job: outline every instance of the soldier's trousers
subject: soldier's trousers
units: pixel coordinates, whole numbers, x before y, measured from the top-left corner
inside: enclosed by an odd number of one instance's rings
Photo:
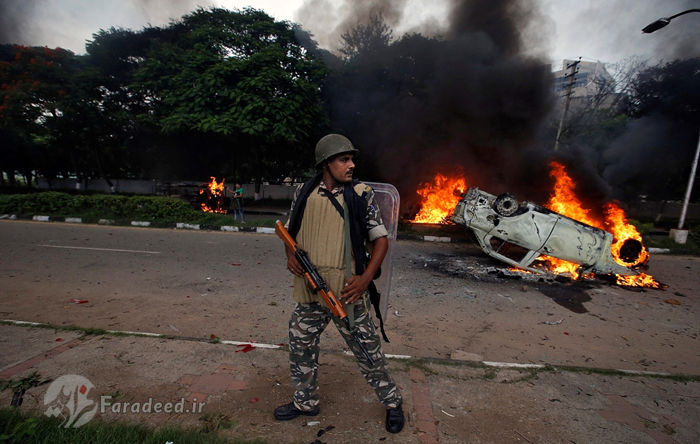
[[[355,356],[362,374],[375,391],[380,401],[388,408],[394,408],[401,404],[401,393],[386,369],[386,362],[381,349],[381,343],[370,314],[365,309],[363,304],[355,304],[355,326],[363,344],[374,361],[374,367],[370,365],[343,322],[336,318],[324,304],[316,303],[304,304],[298,303],[291,317],[289,325],[289,340],[291,377],[294,388],[294,403],[298,409],[306,411],[314,409],[319,405],[320,395],[317,380],[318,368],[319,344],[321,334],[332,318],[336,326]]]

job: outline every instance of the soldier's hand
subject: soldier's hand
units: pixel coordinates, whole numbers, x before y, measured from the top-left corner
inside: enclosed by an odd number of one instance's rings
[[[303,276],[303,269],[300,263],[296,257],[292,254],[293,255],[288,255],[288,259],[287,268],[291,273],[297,276]]]
[[[366,291],[371,281],[371,278],[367,278],[363,276],[352,275],[346,282],[341,292],[340,298],[344,300],[345,303],[353,303],[362,297]]]

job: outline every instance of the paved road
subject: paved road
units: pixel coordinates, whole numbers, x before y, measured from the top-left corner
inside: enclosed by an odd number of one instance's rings
[[[391,369],[404,393],[409,421],[406,431],[397,437],[387,436],[381,421],[382,411],[349,359],[338,353],[344,346],[332,328],[323,339],[322,382],[324,401],[320,427],[334,426],[324,438],[327,442],[372,441],[383,438],[388,442],[698,442],[700,384],[642,377],[611,376],[574,371],[531,373],[451,364],[456,360],[565,365],[698,375],[700,360],[698,342],[698,258],[654,256],[649,271],[670,287],[665,291],[630,292],[601,281],[568,283],[550,280],[504,278],[503,268],[471,245],[398,241],[394,247],[391,303],[388,312],[389,353],[443,359],[436,361],[392,361]],[[213,334],[221,339],[286,344],[286,325],[291,308],[291,278],[285,271],[281,243],[274,235],[184,231],[8,221],[0,221],[0,318],[109,329],[150,332],[207,339]],[[36,369],[47,378],[72,373],[88,376],[100,394],[119,393],[127,401],[142,401],[149,395],[175,401],[181,397],[206,396],[208,414],[223,413],[238,421],[233,435],[283,442],[315,439],[317,430],[301,421],[280,424],[270,420],[270,411],[289,397],[285,352],[259,349],[254,353],[238,353],[228,345],[152,338],[93,336],[81,342],[73,332],[5,326],[0,326],[0,369],[5,377],[19,377]],[[130,415],[129,420],[199,425],[199,416]],[[26,407],[42,409],[43,392],[36,388],[27,393]],[[0,393],[0,402],[8,401],[8,393]],[[71,303],[71,299],[88,300],[83,304]],[[127,417],[105,414],[112,420]],[[348,403],[347,392],[357,394]]]
[[[698,268],[699,258],[659,256],[652,258],[650,271],[669,286],[666,291],[631,292],[601,281],[585,283],[509,279],[497,277],[501,266],[469,244],[439,244],[400,240],[394,247],[391,303],[386,320],[391,343],[385,345],[388,353],[441,358],[464,356],[493,361],[553,364],[693,374],[700,373]],[[0,221],[0,255],[2,259],[0,309],[1,318],[110,329],[153,332],[207,338],[212,334],[227,339],[273,343],[286,342],[286,324],[291,308],[291,277],[285,270],[281,242],[275,235],[184,231],[10,221]],[[330,348],[343,348],[338,335],[330,335],[324,344]],[[71,299],[88,300],[85,304],[70,303]],[[664,302],[674,298],[680,305]]]

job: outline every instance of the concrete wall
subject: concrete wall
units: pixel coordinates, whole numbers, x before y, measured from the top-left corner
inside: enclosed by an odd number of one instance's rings
[[[259,197],[260,199],[292,200],[296,187],[297,186],[278,185],[262,185]],[[254,198],[255,184],[243,184],[244,191],[243,198]]]
[[[148,194],[156,194],[156,188],[157,182],[154,180],[144,180],[116,179],[112,180],[112,186],[111,188],[105,179],[95,179],[89,180],[86,187],[79,181],[75,179],[57,179],[52,181],[50,187],[48,181],[44,178],[39,178],[37,187],[41,189],[66,190],[83,190],[98,191],[108,193],[112,192],[119,193]]]
[[[628,217],[636,219],[648,220],[669,219],[678,219],[681,213],[683,201],[639,201],[630,204],[627,213]],[[700,219],[700,203],[690,203],[688,206],[686,219]]]
[[[92,191],[141,194],[179,195],[186,196],[199,194],[199,189],[204,183],[199,181],[161,182],[154,180],[140,180],[118,179],[112,180],[113,190],[104,179],[95,179],[88,182],[86,189]],[[296,185],[291,186],[283,185],[262,185],[258,199],[291,200],[296,189]],[[45,178],[38,178],[38,189],[69,190],[78,190],[85,189],[77,179],[61,179],[53,180],[50,187]],[[244,194],[244,199],[255,199],[255,184],[243,184]],[[235,184],[225,184],[226,196],[231,198]]]

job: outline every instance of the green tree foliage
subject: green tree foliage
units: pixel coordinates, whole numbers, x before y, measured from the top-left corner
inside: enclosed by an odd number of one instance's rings
[[[339,51],[349,60],[361,56],[367,56],[386,49],[392,41],[393,30],[385,23],[382,17],[378,15],[370,18],[369,22],[365,24],[361,23],[341,35],[341,39],[343,44]]]
[[[52,150],[48,142],[50,135],[46,125],[47,120],[61,115],[60,103],[65,100],[68,93],[67,86],[71,77],[76,71],[76,61],[72,52],[63,50],[15,45],[1,45],[0,52],[0,132],[3,142],[0,152],[0,171],[5,172],[12,184],[16,172],[22,173],[27,179],[31,178],[33,170],[41,169],[53,172],[60,168],[54,161],[62,154]]]
[[[130,94],[125,86],[127,80],[114,66],[104,65],[105,60],[118,60],[117,53],[113,51],[113,58],[100,59],[88,56],[75,56],[72,52],[59,49],[5,45],[2,49],[3,60],[0,64],[3,94],[0,109],[0,129],[9,143],[2,153],[2,169],[13,179],[16,170],[28,176],[37,171],[50,181],[57,176],[76,176],[85,180],[96,177],[128,177],[135,166],[125,160],[124,148],[133,110],[126,106],[121,99]]]
[[[629,110],[629,114],[634,117],[639,117],[656,114],[663,115],[676,121],[687,123],[696,130],[700,127],[700,58],[694,58],[683,60],[678,60],[646,69],[640,72],[635,81]]]
[[[101,142],[102,161],[98,165],[103,175],[114,177],[150,177],[154,162],[148,160],[153,156],[152,150],[154,127],[146,120],[137,117],[148,114],[150,106],[149,101],[132,86],[137,69],[144,60],[151,41],[162,33],[159,29],[149,27],[138,33],[130,30],[111,28],[107,30],[100,30],[86,46],[87,51],[86,62],[92,70],[93,87],[99,91],[100,130],[105,136]]]
[[[36,171],[48,178],[74,176],[87,180],[92,178],[143,177],[171,179],[215,176],[235,176],[237,180],[262,179],[273,180],[305,170],[312,165],[312,144],[328,126],[320,91],[327,71],[321,58],[329,56],[318,49],[308,33],[287,22],[277,22],[261,11],[250,9],[234,12],[222,9],[199,9],[164,28],[148,27],[138,32],[114,28],[99,31],[87,45],[87,54],[82,57],[61,49],[0,45],[0,134],[5,142],[0,150],[0,169],[12,181],[18,171],[29,177]]]
[[[694,153],[698,143],[698,133],[700,129],[700,57],[666,63],[644,69],[634,79],[627,112],[630,117],[625,124],[623,133],[612,142],[604,154],[605,167],[604,178],[623,192],[625,197],[644,195],[654,199],[681,199],[685,191]]]
[[[322,130],[325,121],[321,99],[320,83],[325,75],[325,67],[315,55],[314,48],[302,47],[295,35],[296,28],[287,22],[276,22],[262,11],[250,9],[236,12],[216,8],[209,10],[199,9],[163,30],[163,34],[154,41],[136,76],[136,86],[153,106],[155,121],[166,134],[198,134],[201,142],[195,147],[199,154],[208,152],[225,174],[259,179],[274,178],[308,166],[311,160],[310,146]]]

